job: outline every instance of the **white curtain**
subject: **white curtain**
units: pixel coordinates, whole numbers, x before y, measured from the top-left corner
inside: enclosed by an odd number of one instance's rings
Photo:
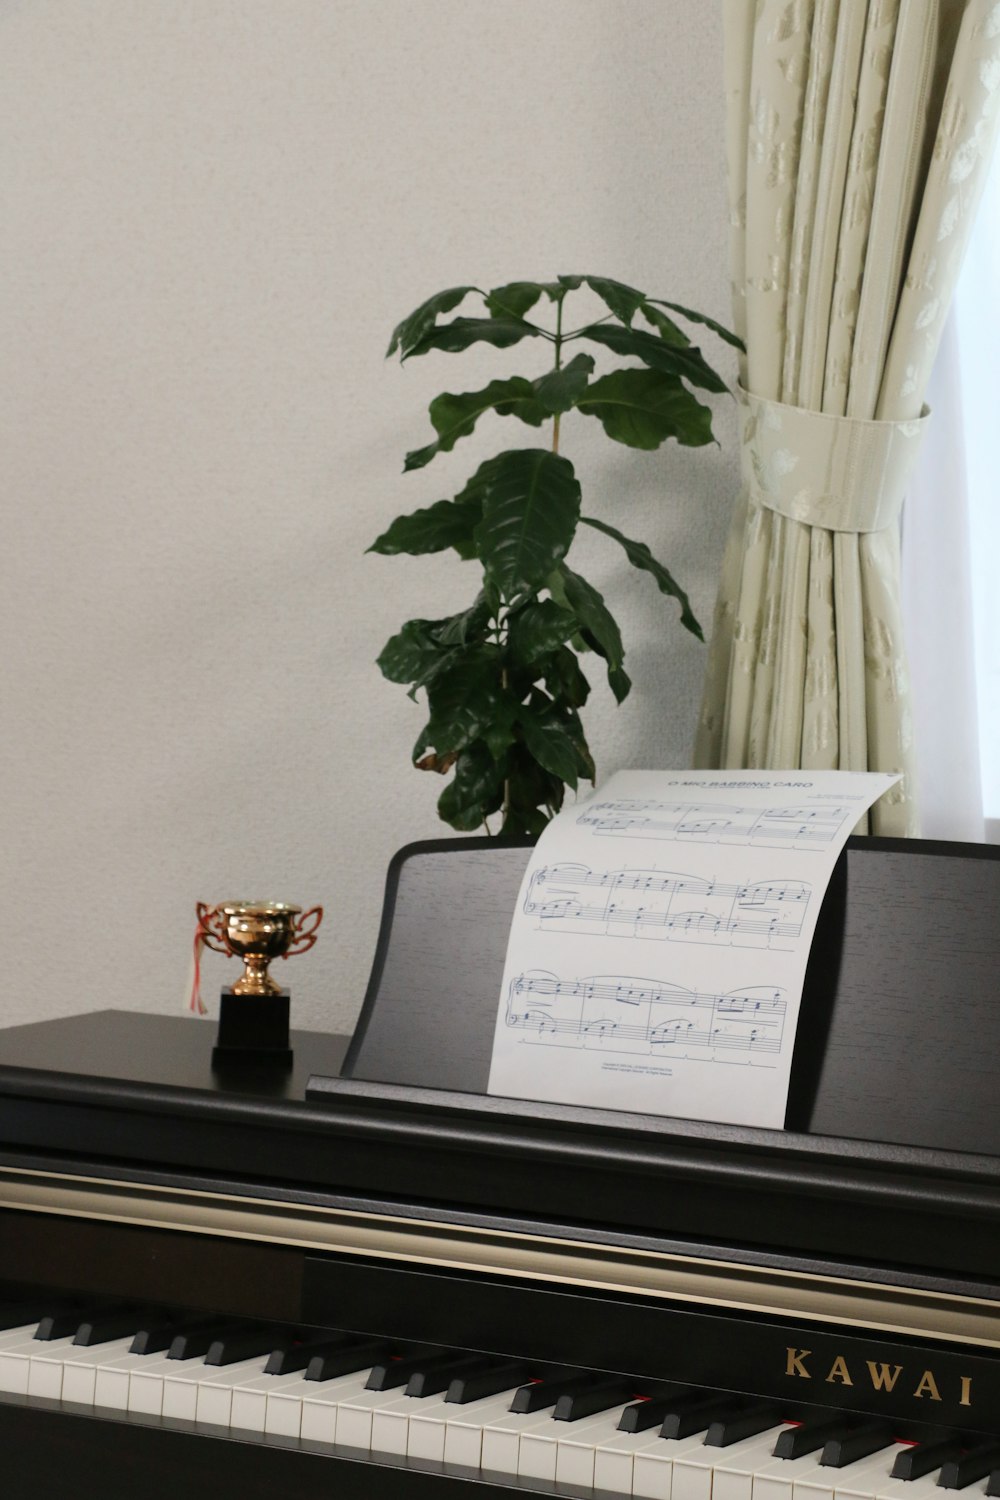
[[[911,718],[900,600],[899,512],[925,427],[924,396],[996,132],[1000,78],[1000,0],[725,0],[727,106],[734,320],[748,347],[742,365],[744,478],[724,562],[696,753],[697,765],[902,770],[905,779],[872,814],[876,833],[915,832]]]
[[[902,591],[904,628],[911,667],[917,801],[922,835],[929,838],[983,841],[984,815],[980,767],[979,727],[966,452],[964,364],[954,310],[947,323],[926,397],[934,415],[904,506],[902,545]],[[1000,296],[1000,287],[994,287],[992,297]]]

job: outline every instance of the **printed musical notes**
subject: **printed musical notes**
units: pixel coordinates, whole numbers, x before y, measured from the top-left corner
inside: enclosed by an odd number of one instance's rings
[[[609,936],[631,936],[647,940],[791,949],[800,935],[811,894],[810,884],[798,879],[758,881],[746,884],[674,872],[627,868],[615,871],[597,870],[581,865],[543,866],[532,873],[522,910],[545,930]]]
[[[544,971],[533,971],[513,978],[508,991],[504,1025],[522,1031],[530,1044],[700,1060],[726,1060],[773,1067],[781,1048],[787,1004],[782,990],[759,986],[723,994],[703,993],[646,978],[599,976],[569,980]]]
[[[794,848],[800,849],[828,845],[835,839],[848,810],[843,807],[771,807],[765,808],[631,799],[598,802],[579,815],[576,821],[597,835],[707,843]]]
[[[824,892],[843,845],[864,811],[899,778],[872,772],[621,772],[592,797],[564,810],[545,830],[529,862],[514,913],[495,1030],[489,1092],[528,1098],[780,1128],[783,1123],[797,1019],[810,946]]]

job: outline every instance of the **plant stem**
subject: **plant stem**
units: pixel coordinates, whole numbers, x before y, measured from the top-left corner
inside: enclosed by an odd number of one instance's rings
[[[555,371],[561,369],[562,321],[564,296],[558,301],[555,337]],[[559,452],[560,422],[561,413],[556,412],[554,416],[552,450],[554,454]]]

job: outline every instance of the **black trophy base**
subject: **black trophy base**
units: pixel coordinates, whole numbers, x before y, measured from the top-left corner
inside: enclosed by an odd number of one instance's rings
[[[225,986],[221,992],[220,1014],[216,1045],[211,1056],[214,1069],[248,1064],[287,1069],[292,1065],[293,1054],[289,1044],[289,1016],[290,996],[287,990],[268,995],[235,994],[231,988]]]

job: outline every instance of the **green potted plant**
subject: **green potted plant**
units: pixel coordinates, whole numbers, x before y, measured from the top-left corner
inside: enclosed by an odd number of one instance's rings
[[[493,380],[479,391],[440,394],[429,405],[435,440],[406,455],[404,471],[420,470],[471,432],[484,413],[515,417],[534,429],[551,428],[549,445],[506,449],[482,463],[457,495],[397,518],[368,550],[385,555],[432,553],[450,548],[482,570],[477,593],[467,610],[443,619],[410,619],[388,642],[377,660],[385,678],[426,694],[429,717],[414,746],[413,761],[419,769],[452,776],[437,802],[440,816],[455,829],[492,831],[488,820],[497,814],[501,833],[537,835],[581,778],[594,779],[594,765],[579,716],[590,689],[579,659],[587,651],[603,658],[612,692],[619,704],[629,692],[621,633],[601,594],[565,561],[579,524],[590,526],[624,549],[627,559],[679,605],[681,625],[703,638],[686,594],[644,543],[626,537],[605,519],[581,514],[581,488],[570,460],[559,451],[561,418],[571,410],[596,418],[613,441],[650,450],[670,439],[692,447],[712,442],[711,412],[693,392],[723,393],[728,388],[671,315],[711,328],[723,340],[738,347],[738,339],[710,318],[604,277],[561,276],[549,283],[517,281],[485,293],[472,286],[452,287],[428,299],[394,329],[388,352],[405,360],[437,350],[454,354],[482,342],[504,349],[532,338],[549,347],[551,366],[535,379],[517,375]],[[567,297],[585,286],[602,301],[607,315],[568,330],[564,314]],[[635,363],[597,375],[589,343]],[[482,299],[484,315],[444,318],[470,295]],[[548,326],[528,316],[540,303],[550,311]],[[568,345],[585,346],[567,358]]]

